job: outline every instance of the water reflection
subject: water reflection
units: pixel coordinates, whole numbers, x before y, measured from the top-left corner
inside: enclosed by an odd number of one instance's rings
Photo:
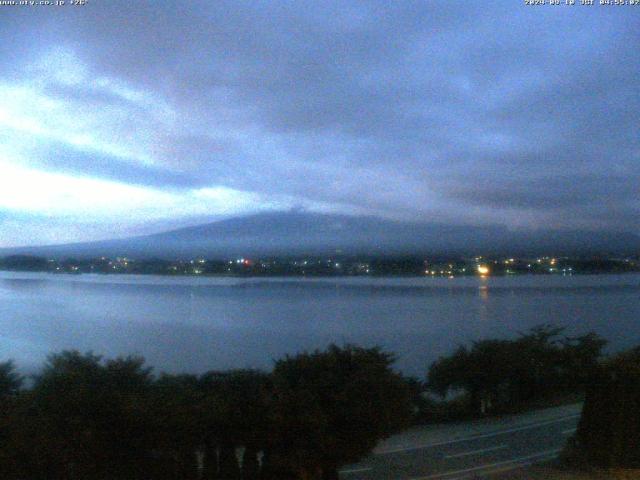
[[[487,285],[480,285],[478,288],[479,296],[481,300],[486,301],[488,300],[489,296],[489,289]]]

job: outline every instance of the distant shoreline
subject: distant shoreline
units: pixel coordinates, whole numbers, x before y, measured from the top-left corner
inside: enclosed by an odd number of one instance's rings
[[[199,274],[189,273],[165,273],[143,272],[59,272],[43,270],[20,270],[0,268],[0,272],[25,273],[42,273],[54,276],[68,277],[93,275],[98,276],[154,276],[172,278],[228,278],[232,279],[259,278],[317,278],[328,279],[333,278],[338,279],[347,278],[351,279],[356,278],[377,278],[382,279],[386,278],[429,279],[444,279],[477,278],[487,279],[494,278],[525,277],[573,277],[594,276],[627,275],[640,274],[640,271],[626,271],[576,272],[564,274],[560,273],[522,273],[496,274],[483,277],[473,274],[449,276],[434,276],[422,274],[373,274],[361,275],[339,274],[328,275],[316,274],[260,274],[224,273]]]
[[[0,270],[43,272],[63,274],[130,274],[174,276],[249,278],[258,277],[309,277],[313,278],[352,277],[422,277],[445,278],[468,277],[494,277],[524,275],[564,275],[599,274],[640,272],[640,257],[636,256],[539,256],[509,257],[499,256],[447,257],[416,255],[381,256],[359,255],[306,256],[207,258],[200,256],[186,260],[176,259],[134,259],[126,256],[60,259],[26,255],[5,256],[0,258]]]

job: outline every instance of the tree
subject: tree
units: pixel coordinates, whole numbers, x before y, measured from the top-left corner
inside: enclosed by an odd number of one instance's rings
[[[199,378],[195,375],[182,374],[178,375],[162,374],[153,386],[150,407],[151,416],[154,423],[154,435],[152,447],[155,453],[157,469],[155,477],[168,479],[179,478],[189,479],[196,477],[198,468],[196,452],[202,449],[208,432],[207,416],[209,415]],[[212,474],[216,473],[215,468]]]
[[[380,440],[389,436],[408,424],[412,411],[410,388],[403,377],[392,370],[394,356],[377,348],[367,349],[350,345],[341,348],[332,344],[327,350],[290,356],[276,362],[273,374],[274,383],[271,409],[272,433],[268,454],[271,469],[281,478],[288,473],[299,479],[337,479],[337,471],[340,466],[357,461],[370,452]]]
[[[513,342],[514,350],[511,358],[512,366],[512,377],[510,402],[517,404],[546,397],[554,393],[558,393],[563,390],[562,386],[560,370],[562,358],[559,335],[564,331],[564,327],[558,327],[548,324],[544,324],[533,327],[526,333],[521,333],[519,338]]]
[[[41,374],[37,376],[32,390],[25,395],[22,407],[23,429],[16,439],[19,450],[29,451],[31,462],[25,465],[24,477],[33,478],[97,479],[108,478],[144,478],[147,464],[150,427],[146,399],[151,382],[150,369],[145,368],[143,358],[129,357],[102,362],[102,358],[91,353],[81,354],[76,351],[66,351],[49,357]]]
[[[90,352],[66,351],[51,355],[29,389],[19,390],[21,379],[10,362],[0,364],[0,478],[10,480],[25,478],[37,480],[110,480],[114,479],[257,480],[336,480],[339,466],[358,460],[371,451],[378,441],[408,424],[420,383],[406,379],[392,369],[394,356],[377,348],[343,347],[330,346],[327,350],[287,357],[277,362],[272,374],[251,370],[215,371],[200,375],[162,375],[156,379],[140,357],[105,359]]]
[[[591,378],[576,435],[575,444],[582,457],[592,464],[605,467],[640,468],[640,346],[616,356],[597,368]]]
[[[462,346],[450,357],[441,358],[430,366],[428,374],[428,383],[430,388],[445,397],[451,389],[462,389],[468,394],[472,408],[484,414],[498,401],[504,401],[504,396],[509,394],[512,375],[514,355],[514,346],[510,341],[487,340],[473,343],[471,351]]]
[[[14,396],[19,390],[23,383],[24,378],[17,373],[13,361],[10,360],[5,362],[0,363],[0,399],[7,396]]]
[[[570,390],[585,389],[596,372],[599,366],[599,359],[601,358],[603,349],[607,343],[603,338],[592,332],[585,335],[577,337],[568,337],[562,340],[563,349],[561,353],[562,357],[561,361],[562,377],[563,385]]]
[[[468,396],[472,411],[484,414],[492,408],[506,408],[521,405],[527,402],[569,392],[578,392],[582,390],[590,372],[598,363],[605,341],[594,333],[574,338],[567,337],[559,338],[564,328],[548,325],[538,325],[514,340],[485,340],[473,342],[470,349],[461,345],[450,357],[441,357],[430,365],[427,376],[429,388],[443,397],[455,390],[463,390]]]
[[[219,478],[226,480],[234,480],[241,477],[245,480],[250,480],[258,475],[257,458],[258,452],[265,447],[268,428],[268,416],[266,398],[266,391],[270,382],[269,375],[257,370],[233,370],[225,372],[210,371],[201,376],[200,383],[203,390],[209,415],[206,422],[210,433],[207,437],[208,457],[213,457],[212,450],[217,449],[219,456]],[[235,449],[243,449],[242,462],[238,462]]]
[[[12,361],[0,362],[0,445],[4,446],[0,451],[0,478],[7,478],[16,473],[17,461],[14,449],[12,449],[13,437],[13,432],[19,427],[16,416],[18,401],[18,394],[23,382],[23,377],[18,374]]]

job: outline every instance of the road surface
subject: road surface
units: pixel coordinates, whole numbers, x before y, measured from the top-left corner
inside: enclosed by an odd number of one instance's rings
[[[582,405],[576,404],[530,412],[525,414],[494,419],[486,419],[465,423],[415,428],[393,437],[380,444],[369,457],[357,464],[344,467],[340,473],[341,480],[455,480],[479,477],[553,459],[565,445],[568,437],[574,433],[578,422]]]

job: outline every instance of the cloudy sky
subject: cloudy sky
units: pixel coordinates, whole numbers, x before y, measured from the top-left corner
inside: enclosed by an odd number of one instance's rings
[[[511,228],[578,228],[640,231],[640,7],[526,6],[520,1],[325,2],[147,1],[89,0],[87,6],[0,6],[0,247],[121,237],[158,231],[256,211],[297,209],[374,215],[415,221],[505,225]]]

